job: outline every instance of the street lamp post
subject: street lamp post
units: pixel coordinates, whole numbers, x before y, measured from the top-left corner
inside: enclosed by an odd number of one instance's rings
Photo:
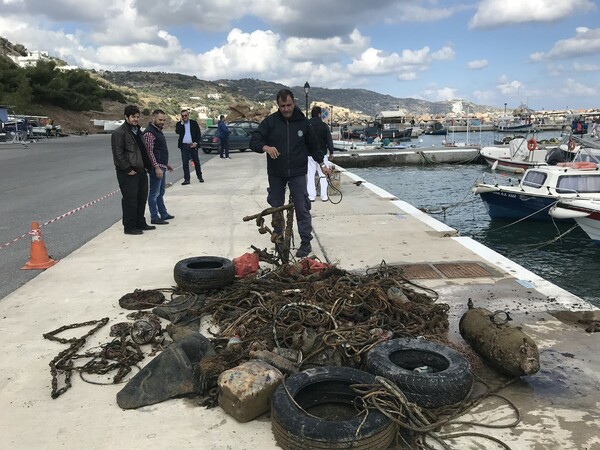
[[[504,106],[504,115],[506,115],[507,104],[505,101]]]
[[[308,117],[309,112],[308,109],[309,107],[308,98],[310,87],[310,86],[307,80],[304,85],[305,96],[306,106],[306,116]]]

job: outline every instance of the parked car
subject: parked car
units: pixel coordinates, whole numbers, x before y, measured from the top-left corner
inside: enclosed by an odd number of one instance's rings
[[[251,136],[251,133],[242,127],[228,125],[228,127],[231,132],[229,136],[229,150],[239,150],[240,152],[244,152],[248,149]],[[208,154],[214,151],[218,153],[220,148],[221,142],[217,135],[217,126],[211,126],[204,131],[201,138],[200,145],[201,148],[204,153]]]
[[[241,120],[236,120],[227,123],[228,126],[235,126],[243,128],[251,132],[257,128],[259,128],[258,127],[260,123],[255,121]]]

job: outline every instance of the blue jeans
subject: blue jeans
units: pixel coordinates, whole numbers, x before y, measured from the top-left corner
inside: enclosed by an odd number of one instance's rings
[[[157,220],[169,216],[164,201],[164,196],[166,184],[166,169],[161,167],[163,176],[160,180],[153,169],[149,173],[149,184],[148,205],[151,217],[151,220]]]

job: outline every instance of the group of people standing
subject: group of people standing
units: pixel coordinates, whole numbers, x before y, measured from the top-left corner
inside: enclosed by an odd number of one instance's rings
[[[327,201],[327,181],[330,171],[327,155],[333,156],[333,140],[328,127],[321,119],[321,108],[317,106],[312,108],[310,121],[296,105],[293,92],[288,89],[281,89],[276,96],[278,110],[266,117],[252,135],[249,148],[258,153],[267,153],[268,190],[267,201],[272,207],[284,206],[286,190],[289,188],[295,208],[298,231],[301,241],[295,256],[304,257],[310,255],[312,235],[311,202],[316,199],[315,172],[321,181],[320,196],[323,201]],[[156,229],[155,225],[163,225],[175,217],[168,213],[164,200],[166,172],[174,170],[169,164],[167,143],[163,131],[167,115],[160,109],[153,111],[151,122],[142,134],[139,124],[140,111],[136,106],[130,105],[125,108],[125,122],[111,136],[111,146],[122,198],[123,225],[125,234],[140,235],[143,231]],[[176,131],[183,164],[184,178],[182,185],[190,185],[189,160],[193,160],[198,182],[204,182],[198,155],[201,132],[197,122],[189,118],[189,111],[182,110],[180,119],[176,125]],[[230,132],[221,115],[217,129],[222,143],[220,157],[229,158],[227,139]],[[275,240],[283,235],[283,221],[273,221],[273,235]],[[146,201],[149,207],[152,226],[147,223],[144,216]],[[148,189],[148,173],[151,181]]]
[[[122,196],[122,221],[125,234],[139,235],[146,231],[157,229],[155,225],[166,225],[175,217],[168,212],[164,200],[166,185],[166,172],[174,171],[169,162],[169,152],[163,129],[166,122],[166,113],[159,108],[152,112],[151,121],[142,133],[139,125],[140,113],[138,106],[128,105],[124,111],[124,123],[111,135],[111,147],[118,181]],[[189,118],[189,111],[182,109],[180,121],[176,124],[176,131],[179,136],[178,143],[181,152],[184,174],[183,186],[190,184],[189,160],[193,161],[199,182],[204,182],[198,152],[201,135],[200,127],[196,121]],[[146,202],[150,211],[151,225],[146,222],[145,215]]]

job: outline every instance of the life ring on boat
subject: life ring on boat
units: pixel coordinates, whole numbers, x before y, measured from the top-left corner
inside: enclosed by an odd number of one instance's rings
[[[581,161],[579,162],[568,162],[558,163],[558,166],[585,170],[596,169],[598,167],[596,163],[590,162]]]
[[[532,138],[527,141],[527,147],[529,151],[534,151],[537,147],[537,141],[534,139],[536,138]]]
[[[576,144],[575,140],[571,139],[569,139],[567,146],[569,151],[573,151],[575,149],[576,145]]]

